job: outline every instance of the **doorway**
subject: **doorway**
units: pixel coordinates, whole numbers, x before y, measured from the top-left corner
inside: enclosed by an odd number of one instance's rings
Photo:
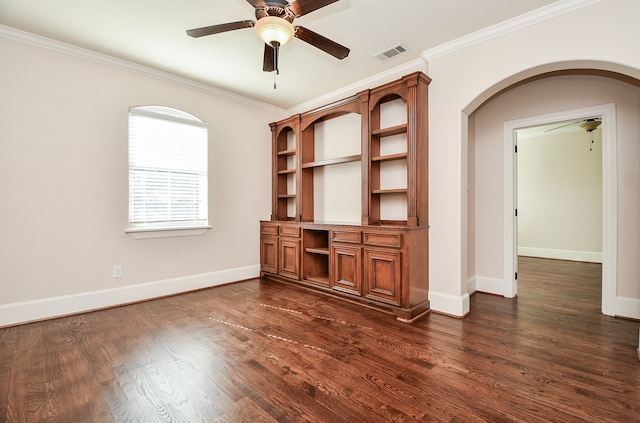
[[[616,205],[617,180],[615,172],[615,125],[610,124],[615,121],[615,106],[611,104],[587,108],[571,110],[553,114],[536,116],[504,123],[504,132],[505,200],[504,204],[505,216],[512,215],[513,219],[505,219],[504,249],[505,253],[504,263],[505,297],[514,297],[517,293],[518,227],[518,192],[517,145],[518,133],[522,134],[528,128],[538,128],[548,125],[555,125],[561,122],[581,121],[588,119],[602,119],[602,221],[601,233],[602,251],[602,314],[613,315],[615,294],[615,266],[617,254],[616,247],[617,238]],[[567,254],[571,253],[571,248],[556,248],[552,258],[563,258],[556,256],[564,254],[564,258],[570,258]]]

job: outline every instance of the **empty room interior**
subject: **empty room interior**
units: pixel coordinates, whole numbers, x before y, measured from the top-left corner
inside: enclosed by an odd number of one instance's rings
[[[353,0],[236,0],[164,2],[0,0],[0,422],[125,422],[621,422],[640,421],[640,32],[637,28],[640,4],[635,0],[493,0],[368,2]]]

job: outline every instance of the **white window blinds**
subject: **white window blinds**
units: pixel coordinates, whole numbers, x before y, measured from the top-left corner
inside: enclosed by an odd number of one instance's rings
[[[129,228],[150,229],[203,226],[208,225],[207,176],[207,124],[188,114],[174,109],[160,107],[136,107],[129,110]]]

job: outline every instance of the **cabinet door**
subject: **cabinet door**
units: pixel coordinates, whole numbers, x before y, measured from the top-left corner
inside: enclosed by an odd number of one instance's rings
[[[297,279],[300,277],[300,240],[281,238],[279,242],[279,275],[287,277]]]
[[[401,252],[393,250],[381,250],[365,248],[364,252],[365,258],[364,268],[365,286],[365,297],[390,304],[396,305],[400,305],[401,285]]]
[[[332,246],[332,253],[331,287],[335,290],[351,294],[362,295],[362,277],[361,279],[362,268],[361,261],[362,251],[360,247],[346,246]]]
[[[278,269],[278,242],[276,237],[266,236],[262,236],[261,239],[260,252],[261,258],[260,262],[262,271],[270,273],[277,273]]]

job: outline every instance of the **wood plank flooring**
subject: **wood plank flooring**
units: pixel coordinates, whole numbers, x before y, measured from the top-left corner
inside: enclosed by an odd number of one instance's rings
[[[470,316],[461,320],[432,313],[414,324],[397,323],[391,316],[275,282],[254,280],[154,301],[0,330],[0,422],[513,422],[640,422],[640,365],[636,355],[639,322],[600,315],[600,266],[596,264],[520,258],[519,298],[509,299],[479,293],[472,296]]]

